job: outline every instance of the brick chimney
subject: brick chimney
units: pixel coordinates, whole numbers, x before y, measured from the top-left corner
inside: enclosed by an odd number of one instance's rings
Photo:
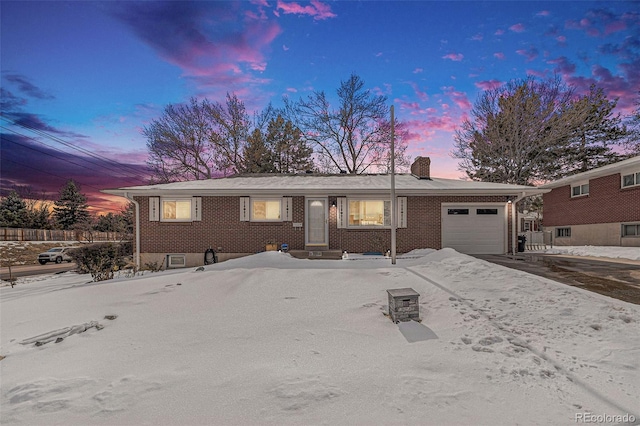
[[[411,167],[411,174],[420,179],[430,179],[430,162],[431,162],[429,157],[424,157],[418,156],[415,160]]]

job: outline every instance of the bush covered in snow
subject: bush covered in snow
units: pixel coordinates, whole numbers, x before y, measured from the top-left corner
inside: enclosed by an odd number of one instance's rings
[[[128,264],[128,259],[132,254],[132,242],[122,242],[120,243],[100,243],[88,245],[72,250],[70,255],[76,263],[78,272],[83,273],[90,273],[94,281],[100,281],[112,279],[115,271],[120,270]]]

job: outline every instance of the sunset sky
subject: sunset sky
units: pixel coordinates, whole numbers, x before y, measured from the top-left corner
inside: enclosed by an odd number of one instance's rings
[[[558,76],[584,94],[593,82],[604,89],[610,98],[619,98],[618,113],[630,114],[640,91],[640,2],[620,1],[495,1],[319,1],[164,2],[4,1],[0,2],[1,23],[0,48],[2,103],[1,183],[4,196],[14,185],[28,185],[54,199],[68,177],[77,180],[95,211],[119,210],[121,201],[98,193],[99,189],[145,184],[146,141],[140,131],[159,115],[167,104],[184,102],[194,95],[223,103],[226,92],[236,93],[250,112],[264,108],[269,103],[281,107],[283,95],[295,99],[323,89],[333,100],[337,86],[353,72],[361,77],[372,92],[388,96],[388,106],[395,105],[397,119],[407,123],[411,132],[409,154],[432,157],[432,176],[458,178],[457,161],[451,157],[454,131],[466,116],[482,90],[531,75],[542,77]]]

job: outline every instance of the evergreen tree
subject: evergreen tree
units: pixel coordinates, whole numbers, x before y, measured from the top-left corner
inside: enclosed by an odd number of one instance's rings
[[[67,230],[88,223],[90,218],[86,202],[86,198],[80,191],[80,187],[73,180],[69,180],[61,189],[59,199],[54,203],[53,214],[56,223],[59,228]]]
[[[265,143],[265,138],[263,133],[260,129],[256,128],[251,134],[248,139],[243,152],[244,162],[244,172],[249,173],[271,173],[275,171],[273,165],[273,158],[272,154]]]
[[[266,138],[266,145],[271,150],[272,166],[276,173],[294,173],[309,170],[313,168],[313,163],[312,159],[313,149],[309,147],[302,137],[302,132],[289,120],[285,120],[282,116],[278,115],[278,117],[270,121],[268,126]]]
[[[0,226],[5,227],[20,228],[25,226],[27,218],[27,207],[25,202],[15,190],[12,190],[7,197],[3,198],[0,202]]]

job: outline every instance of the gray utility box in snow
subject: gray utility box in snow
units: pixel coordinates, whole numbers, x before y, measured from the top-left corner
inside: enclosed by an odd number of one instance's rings
[[[389,314],[393,322],[406,321],[412,320],[419,321],[419,294],[414,290],[410,288],[403,288],[399,289],[395,289],[387,290],[388,296]]]

